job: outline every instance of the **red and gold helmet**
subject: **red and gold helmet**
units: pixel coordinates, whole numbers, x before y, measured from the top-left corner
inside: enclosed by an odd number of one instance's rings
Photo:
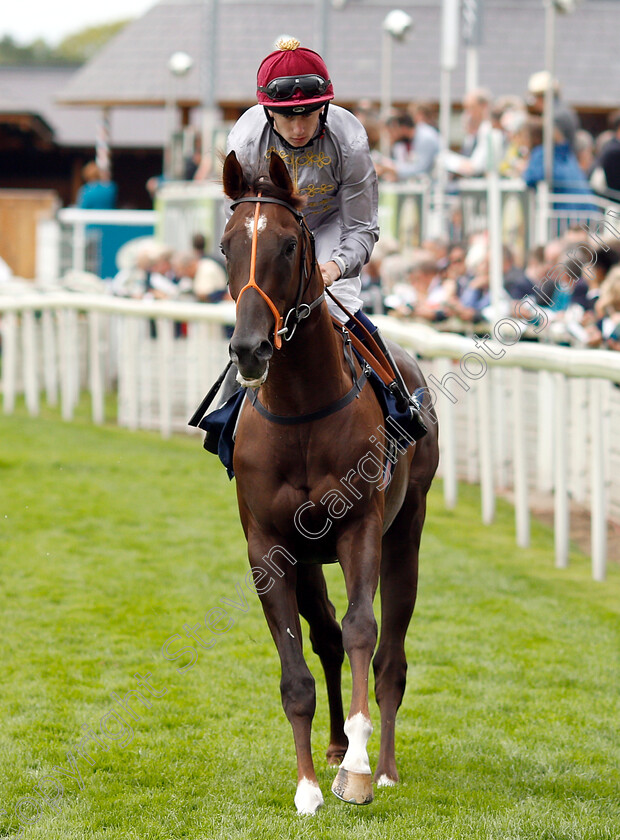
[[[257,95],[258,103],[277,112],[281,111],[302,113],[314,110],[334,98],[333,88],[326,65],[318,53],[300,46],[300,42],[292,38],[279,40],[276,50],[270,53],[260,65],[257,76]]]

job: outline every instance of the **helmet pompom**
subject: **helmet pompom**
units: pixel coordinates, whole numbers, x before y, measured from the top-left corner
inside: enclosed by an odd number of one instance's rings
[[[300,46],[300,41],[292,37],[288,36],[282,36],[275,42],[275,49],[283,51],[292,51],[297,50]]]

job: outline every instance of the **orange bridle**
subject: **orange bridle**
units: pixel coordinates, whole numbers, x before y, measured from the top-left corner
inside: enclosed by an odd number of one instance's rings
[[[255,288],[268,305],[275,319],[274,334],[274,345],[275,349],[280,349],[282,342],[281,333],[284,323],[283,317],[271,299],[258,285],[255,278],[256,272],[257,241],[258,239],[258,225],[260,213],[260,201],[256,202],[254,217],[254,226],[252,240],[249,280],[247,284],[241,289],[237,298],[236,305],[237,311],[242,296],[247,289],[251,288]]]

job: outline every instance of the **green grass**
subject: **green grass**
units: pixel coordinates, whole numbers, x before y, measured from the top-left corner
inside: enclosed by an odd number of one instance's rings
[[[328,792],[333,776],[323,763],[328,731],[324,686],[317,659],[307,654],[317,681],[319,702],[314,727],[314,753],[326,805],[315,818],[298,818],[294,811],[295,765],[291,731],[280,706],[278,661],[257,600],[246,589],[247,613],[231,609],[236,624],[184,674],[161,656],[162,644],[186,624],[196,624],[223,597],[236,600],[248,566],[233,490],[217,460],[203,452],[198,438],[164,441],[155,435],[60,421],[51,414],[38,421],[20,413],[0,420],[0,625],[3,665],[0,675],[0,837],[19,832],[15,808],[55,766],[69,768],[66,753],[116,705],[110,695],[138,686],[132,674],[151,672],[154,688],[168,691],[139,712],[130,744],[92,749],[95,767],[78,757],[84,787],[66,775],[58,811],[42,803],[38,821],[24,829],[24,838],[135,840],[287,838],[414,838],[418,840],[600,840],[620,837],[618,722],[620,718],[620,573],[614,565],[605,584],[592,583],[588,559],[574,551],[568,571],[554,570],[552,532],[535,525],[532,550],[515,548],[512,510],[502,503],[493,527],[480,525],[478,490],[463,487],[457,512],[443,510],[439,484],[434,488],[423,545],[419,602],[408,638],[409,682],[396,736],[402,785],[376,791],[375,803],[363,809],[344,805]],[[338,568],[327,568],[331,595],[343,615],[343,586]],[[379,737],[378,712],[371,704],[375,730],[370,743],[371,764],[376,764]],[[23,816],[36,816],[39,805],[24,799]]]

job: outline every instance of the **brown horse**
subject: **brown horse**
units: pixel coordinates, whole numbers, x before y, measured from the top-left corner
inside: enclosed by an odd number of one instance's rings
[[[323,280],[315,260],[311,235],[299,210],[303,205],[279,156],[272,155],[268,174],[249,184],[233,152],[224,161],[224,189],[234,208],[221,241],[238,314],[229,352],[238,369],[238,381],[248,387],[238,423],[234,459],[240,517],[245,532],[255,585],[281,660],[281,701],[293,730],[298,766],[298,783],[295,801],[299,813],[314,814],[323,802],[311,754],[311,726],[315,708],[315,682],[303,658],[300,614],[309,622],[311,644],[325,671],[330,714],[329,765],[340,765],[332,790],[342,800],[364,805],[374,798],[366,744],[372,731],[368,702],[369,667],[373,661],[376,698],[381,714],[381,744],[375,779],[380,786],[399,781],[395,757],[395,718],[404,693],[407,667],[404,644],[416,597],[419,542],[425,517],[426,498],[438,461],[437,426],[432,406],[423,407],[429,434],[394,453],[377,398],[334,326],[323,298]],[[321,563],[340,562],[344,575],[349,605],[340,628],[328,596]],[[393,352],[412,392],[425,384],[416,362],[394,345]],[[346,650],[352,671],[352,698],[346,722],[341,697],[341,668]],[[380,582],[381,634],[376,655],[377,627],[373,612],[373,597]],[[394,464],[391,477],[383,471]]]

